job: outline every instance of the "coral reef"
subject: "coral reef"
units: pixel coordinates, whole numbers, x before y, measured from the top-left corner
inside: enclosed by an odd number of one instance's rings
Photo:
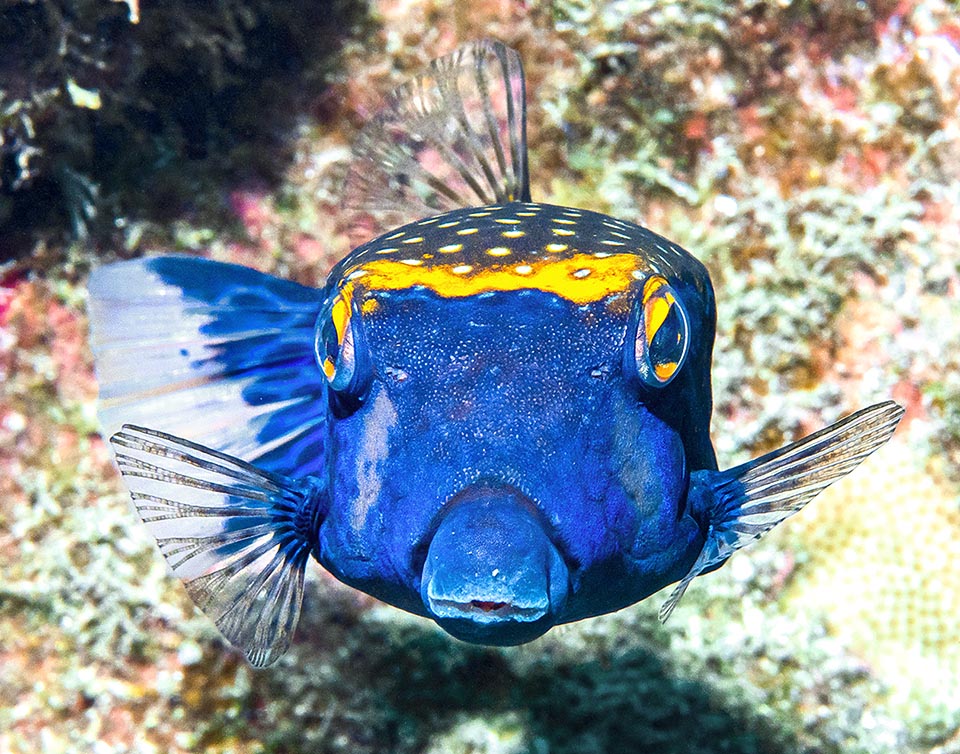
[[[230,0],[214,4],[20,1],[0,9],[0,570],[0,752],[289,752],[533,754],[714,751],[869,754],[960,753],[960,249],[960,10],[943,0],[619,1],[393,0],[333,4]],[[540,199],[601,210],[646,224],[692,250],[710,267],[718,298],[714,436],[723,467],[792,439],[871,401],[895,396],[909,411],[894,443],[767,538],[693,585],[666,626],[655,619],[659,600],[557,629],[524,648],[484,649],[457,643],[427,622],[385,607],[313,569],[296,645],[277,667],[254,673],[227,647],[173,579],[133,515],[97,426],[85,317],[85,273],[98,259],[168,249],[238,261],[315,285],[350,245],[337,197],[353,137],[385,91],[462,40],[495,36],[520,49],[527,69],[533,192]]]

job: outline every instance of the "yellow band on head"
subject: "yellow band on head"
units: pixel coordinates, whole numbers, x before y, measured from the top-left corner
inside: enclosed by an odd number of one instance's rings
[[[644,285],[642,296],[642,299],[644,303],[663,286],[668,284],[664,278],[658,275],[653,275],[647,279]]]
[[[615,254],[601,258],[590,254],[575,254],[569,257],[535,259],[521,265],[523,272],[515,264],[493,265],[465,273],[462,264],[437,264],[414,267],[395,260],[376,259],[361,266],[365,274],[354,281],[348,281],[344,287],[345,298],[349,297],[348,289],[357,284],[367,291],[400,290],[421,286],[445,298],[466,297],[488,292],[505,291],[537,290],[553,294],[577,304],[597,302],[628,289],[638,279],[635,273],[642,272],[643,260],[634,254]]]

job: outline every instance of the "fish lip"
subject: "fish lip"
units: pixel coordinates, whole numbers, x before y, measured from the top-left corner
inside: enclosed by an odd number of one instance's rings
[[[479,623],[471,618],[459,617],[446,618],[434,617],[438,624],[443,630],[455,638],[468,643],[486,646],[514,646],[524,644],[540,637],[556,624],[553,617],[548,614],[535,621],[523,622],[512,620],[501,620],[495,623]]]
[[[554,540],[541,512],[533,501],[512,485],[485,481],[467,486],[449,499],[426,546],[426,555],[422,566],[420,593],[425,612],[452,636],[474,643],[494,645],[510,645],[523,643],[539,636],[557,622],[570,588],[570,570]]]
[[[428,607],[435,619],[468,619],[479,624],[496,624],[508,621],[527,623],[539,620],[549,612],[549,602],[545,600],[542,604],[526,606],[514,604],[506,600],[482,600],[474,599],[463,601],[431,595],[428,585]]]

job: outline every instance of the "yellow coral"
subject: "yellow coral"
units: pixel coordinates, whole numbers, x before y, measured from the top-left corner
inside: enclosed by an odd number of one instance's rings
[[[937,467],[913,450],[905,433],[876,453],[861,469],[827,490],[816,502],[790,522],[786,535],[797,551],[800,564],[783,597],[789,610],[823,616],[836,634],[859,652],[890,689],[893,704],[952,709],[960,708],[960,491]]]

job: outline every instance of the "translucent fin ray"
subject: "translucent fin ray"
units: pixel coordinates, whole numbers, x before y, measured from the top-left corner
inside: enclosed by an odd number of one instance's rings
[[[871,453],[890,439],[903,414],[903,409],[891,400],[861,410],[799,441],[740,466],[721,472],[704,471],[693,474],[690,485],[705,484],[710,491],[709,525],[705,544],[698,558],[661,608],[660,621],[667,619],[690,583],[695,577],[719,566],[735,551],[744,547],[802,508],[826,487],[852,471]]]
[[[289,647],[298,620],[303,596],[304,571],[325,507],[326,494],[316,476],[296,481],[257,468],[238,459],[158,431],[127,425],[111,438],[119,466],[142,521],[154,537],[174,574],[182,580],[195,604],[214,621],[227,640],[244,652],[251,665],[262,667],[275,662]]]
[[[118,263],[94,270],[89,283],[92,342],[100,391],[100,418],[107,436],[117,431],[123,421],[148,426],[180,436],[186,436],[267,469],[294,477],[317,472],[323,459],[319,439],[327,408],[325,381],[314,359],[314,327],[322,302],[321,292],[240,266],[187,257],[158,257]]]
[[[379,232],[456,208],[514,201],[529,201],[525,123],[525,86],[521,61],[517,52],[497,41],[477,41],[433,62],[425,72],[391,94],[382,110],[368,123],[357,139],[345,189],[345,205],[365,221],[372,219]]]

